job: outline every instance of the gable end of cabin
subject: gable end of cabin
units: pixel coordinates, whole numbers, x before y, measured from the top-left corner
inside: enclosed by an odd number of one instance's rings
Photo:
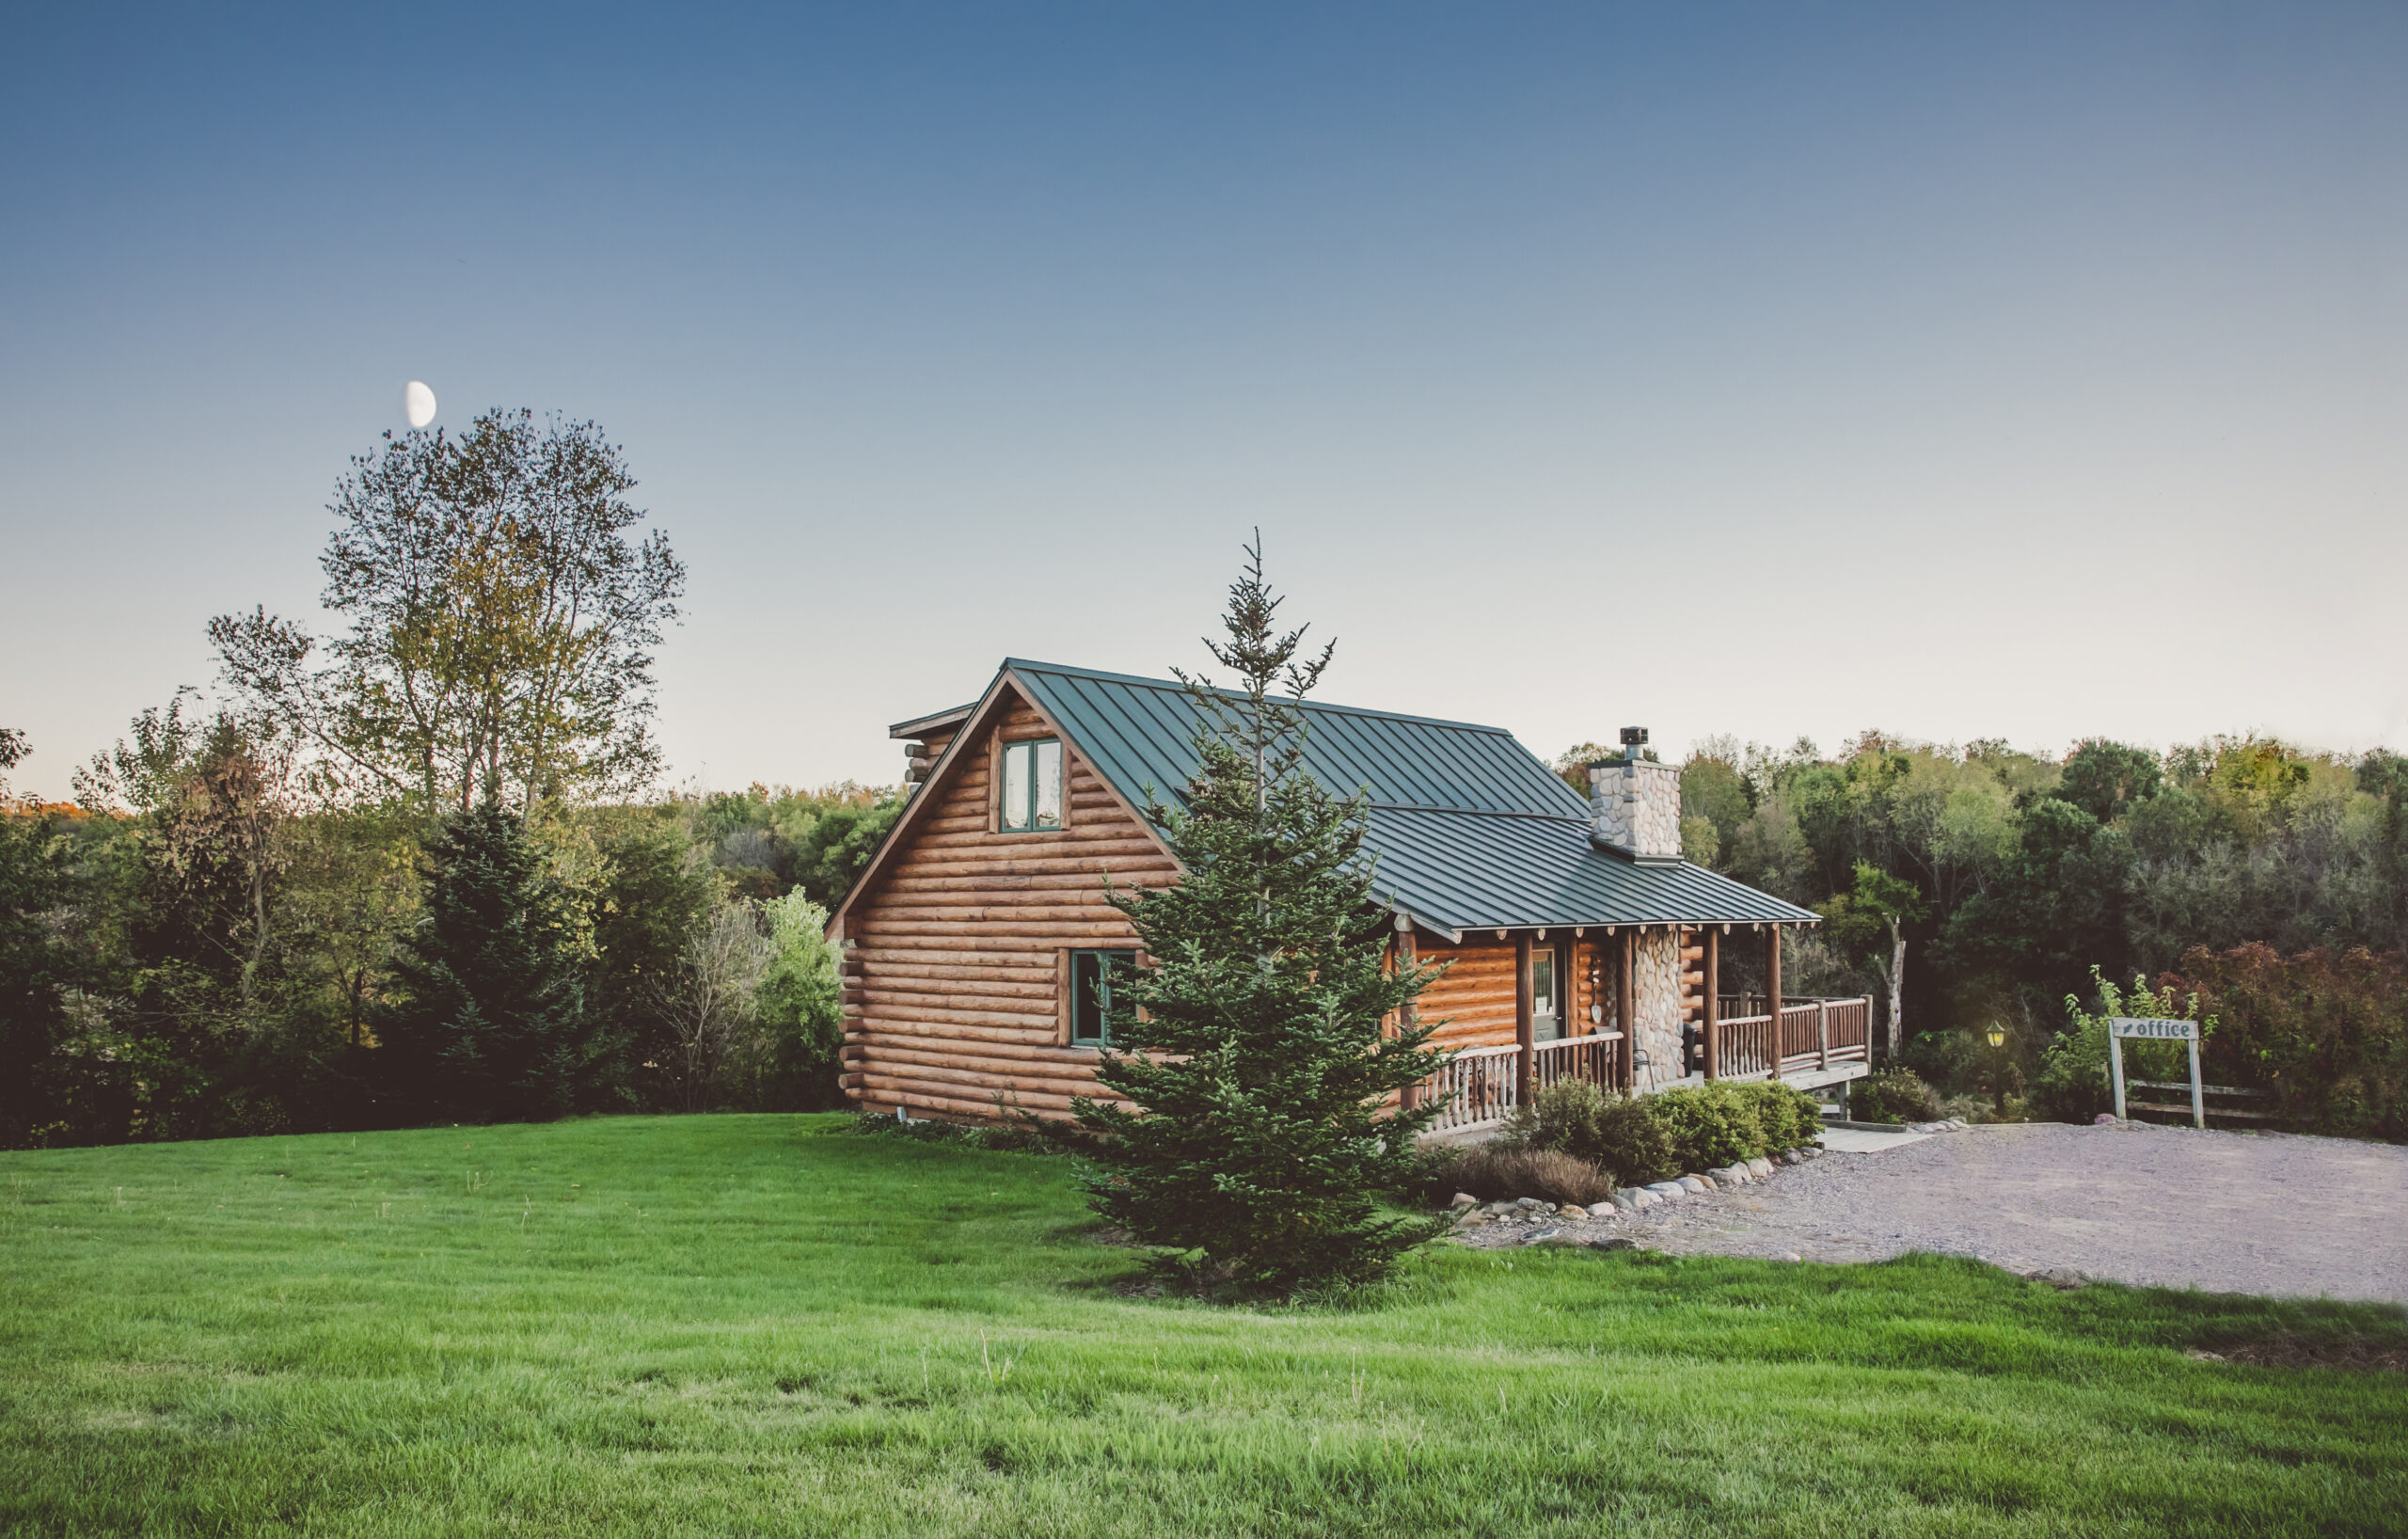
[[[1097,1096],[1096,1048],[1073,1039],[1092,1033],[1093,982],[1074,988],[1073,972],[1092,979],[1095,953],[1134,951],[1135,931],[1104,899],[1105,878],[1120,888],[1167,886],[1180,873],[1159,840],[1047,718],[1006,682],[976,711],[913,756],[927,774],[894,840],[839,915],[847,957],[842,1086],[864,1111],[958,1120],[1000,1121],[1019,1112],[1064,1116],[1074,1095]]]

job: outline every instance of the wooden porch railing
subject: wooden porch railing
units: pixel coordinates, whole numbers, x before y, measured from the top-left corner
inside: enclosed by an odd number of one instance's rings
[[[1533,1059],[1534,1094],[1566,1080],[1586,1080],[1603,1087],[1614,1084],[1615,1047],[1623,1039],[1623,1033],[1613,1032],[1534,1043]]]
[[[1515,1043],[1463,1049],[1447,1066],[1423,1083],[1422,1103],[1440,1103],[1443,1107],[1428,1131],[1439,1132],[1498,1120],[1510,1116],[1518,1102],[1516,1091],[1519,1047]]]
[[[1766,1009],[1765,995],[1719,995],[1724,1014],[1718,1023],[1720,1052],[1717,1076],[1729,1079],[1764,1078],[1825,1069],[1835,1063],[1870,1060],[1870,998],[1801,999],[1786,995],[1777,1023]]]
[[[1770,1078],[1828,1069],[1834,1064],[1870,1061],[1871,1000],[1867,997],[1814,999],[1786,996],[1777,1021],[1766,1008],[1763,995],[1721,995],[1719,1076],[1727,1079]],[[1546,1087],[1569,1080],[1587,1080],[1608,1087],[1615,1084],[1622,1033],[1607,1032],[1532,1044],[1532,1084],[1526,1087],[1519,1083],[1517,1044],[1508,1043],[1463,1049],[1447,1068],[1422,1084],[1419,1103],[1445,1103],[1430,1131],[1438,1132],[1501,1121]],[[1735,1008],[1752,1004],[1754,1014]]]

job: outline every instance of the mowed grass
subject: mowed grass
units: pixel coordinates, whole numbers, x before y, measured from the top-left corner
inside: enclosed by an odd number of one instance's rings
[[[834,1117],[690,1117],[0,1154],[0,1516],[11,1531],[1045,1533],[2399,1533],[2408,1529],[2408,1375],[2204,1364],[2184,1351],[2285,1334],[2408,1341],[2400,1310],[2102,1288],[2062,1293],[1972,1262],[1925,1257],[1876,1267],[1825,1267],[1590,1253],[1432,1251],[1389,1290],[1345,1306],[1248,1309],[1129,1295],[1135,1257],[1096,1242],[1061,1162],[857,1135]]]

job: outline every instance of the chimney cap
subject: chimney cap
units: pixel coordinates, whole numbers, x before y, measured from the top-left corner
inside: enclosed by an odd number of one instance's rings
[[[1642,726],[1626,726],[1620,729],[1620,741],[1626,749],[1647,744],[1649,740],[1649,733],[1647,728]]]

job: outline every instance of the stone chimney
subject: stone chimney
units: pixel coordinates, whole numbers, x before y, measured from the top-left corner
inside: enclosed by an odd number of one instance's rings
[[[1639,758],[1634,752],[1623,762],[1591,766],[1592,838],[1597,845],[1646,865],[1678,864],[1682,854],[1680,772],[1676,767]]]

